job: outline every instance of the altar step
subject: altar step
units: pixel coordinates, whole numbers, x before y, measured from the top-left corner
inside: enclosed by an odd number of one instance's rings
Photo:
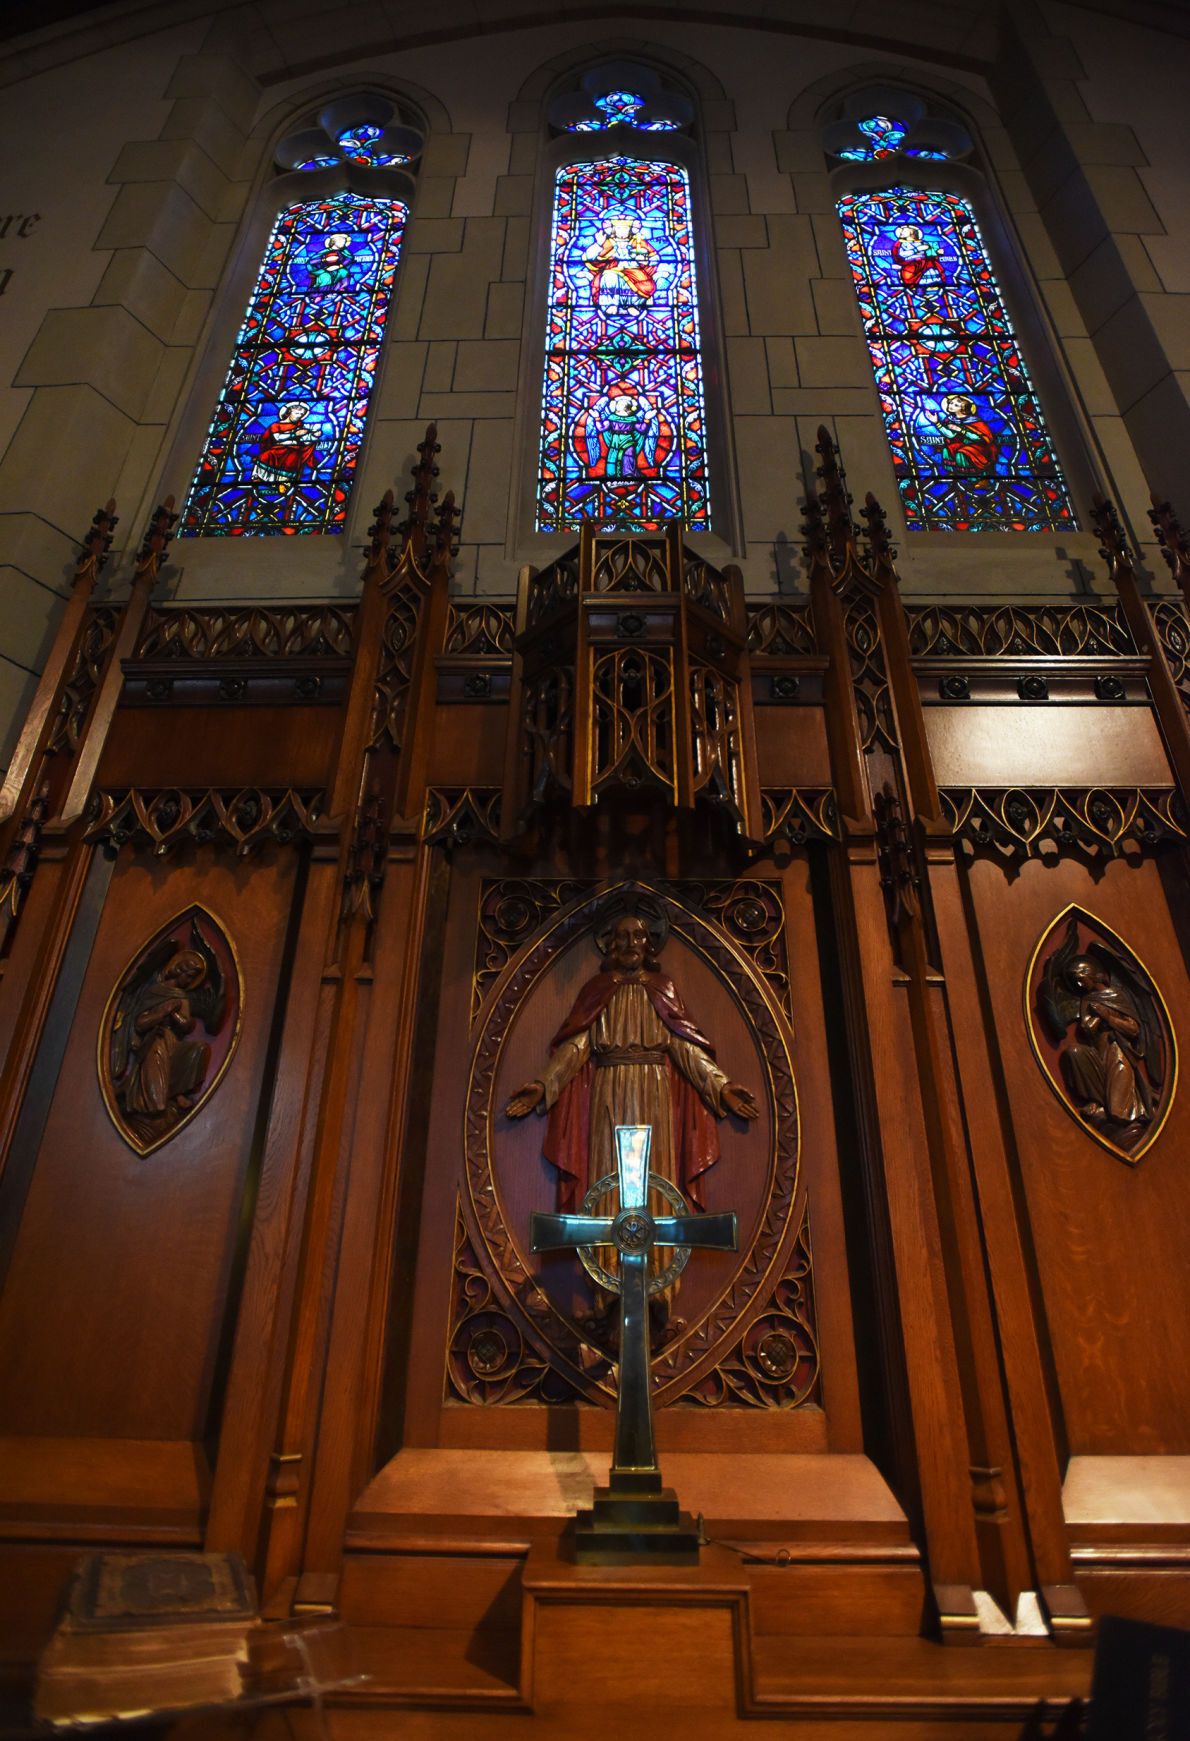
[[[795,1733],[798,1741],[910,1741],[928,1722],[931,1741],[1014,1741],[1041,1703],[1052,1717],[1072,1698],[1088,1696],[1092,1654],[1052,1647],[944,1646],[911,1634],[920,1613],[884,1567],[750,1566],[725,1549],[705,1548],[698,1568],[620,1568],[577,1566],[555,1540],[533,1543],[515,1579],[521,1623],[512,1623],[514,1591],[511,1582],[487,1611],[484,1625],[446,1629],[430,1625],[432,1598],[428,1588],[423,1625],[353,1628],[359,1666],[372,1676],[365,1689],[342,1698],[329,1714],[332,1736],[351,1741],[397,1733],[378,1721],[381,1707],[400,1706],[400,1736],[445,1741],[564,1734],[572,1741],[604,1741],[609,1731],[629,1734],[641,1708],[666,1716],[655,1732],[687,1741],[708,1741],[739,1732]],[[855,1632],[832,1632],[848,1613]],[[464,1582],[474,1568],[458,1566]]]
[[[569,1741],[605,1741],[610,1725],[627,1734],[640,1707],[667,1712],[664,1735],[699,1741],[765,1725],[765,1733],[796,1732],[797,1741],[918,1737],[928,1721],[932,1741],[1013,1740],[1042,1699],[1055,1711],[1089,1687],[1090,1653],[1058,1650],[1045,1641],[942,1646],[920,1637],[928,1619],[925,1574],[903,1514],[872,1464],[861,1456],[670,1455],[663,1466],[685,1509],[701,1515],[711,1541],[695,1567],[575,1565],[570,1520],[607,1474],[605,1454],[408,1449],[377,1475],[354,1510],[335,1607],[353,1637],[367,1687],[341,1697],[331,1715],[332,1735],[356,1741],[396,1734],[444,1741],[566,1734]]]

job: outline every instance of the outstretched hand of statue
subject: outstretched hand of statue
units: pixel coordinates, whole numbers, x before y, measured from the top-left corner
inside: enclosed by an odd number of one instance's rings
[[[749,1121],[757,1119],[759,1115],[759,1107],[753,1094],[747,1089],[736,1083],[728,1083],[721,1091],[722,1103],[734,1114]]]
[[[510,1098],[505,1107],[505,1114],[512,1118],[522,1118],[539,1107],[544,1100],[545,1092],[544,1086],[539,1080],[521,1086]]]

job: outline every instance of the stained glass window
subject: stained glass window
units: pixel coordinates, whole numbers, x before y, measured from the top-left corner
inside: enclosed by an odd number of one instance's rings
[[[575,164],[559,169],[555,184],[537,521],[539,531],[557,531],[590,520],[601,530],[657,531],[671,518],[694,530],[710,526],[702,369],[687,174],[679,164],[615,158]]]
[[[1071,529],[1077,524],[1053,446],[969,202],[953,194],[903,187],[841,198],[839,210],[907,524],[911,530],[1018,530]]]
[[[372,167],[384,167],[406,164],[411,161],[411,153],[389,149],[381,140],[385,130],[372,122],[341,129],[336,136],[336,142],[344,159]],[[323,153],[315,156],[294,166],[302,170],[332,165],[340,161],[338,156]]]
[[[599,118],[585,119],[567,123],[568,130],[590,132],[618,125],[630,125],[645,131],[667,131],[676,129],[682,124],[676,119],[659,117],[648,119],[639,119],[639,111],[645,108],[646,98],[640,94],[618,91],[594,97],[595,106],[602,112]]]
[[[913,158],[946,160],[949,155],[947,151],[930,146],[911,145],[907,148],[904,144],[909,129],[903,120],[883,115],[873,115],[857,123],[858,129],[865,136],[866,144],[841,149],[836,154],[842,158],[854,161],[865,161],[892,156],[900,153]]]
[[[342,531],[408,208],[400,202],[342,194],[289,207],[274,226],[180,526],[182,536]]]

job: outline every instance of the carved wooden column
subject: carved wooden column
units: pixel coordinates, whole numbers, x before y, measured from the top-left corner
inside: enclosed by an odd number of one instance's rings
[[[106,652],[111,636],[85,660],[81,660],[89,604],[116,527],[115,500],[110,500],[95,515],[78,556],[69,599],[6,774],[0,794],[0,821],[8,821],[20,810],[42,778],[43,757],[54,752],[61,738],[77,745],[96,684],[95,651]],[[84,663],[91,682],[79,684]]]
[[[6,1058],[0,1080],[0,1173],[7,1167],[14,1133],[92,863],[93,850],[76,839],[76,827],[90,799],[92,782],[123,680],[121,661],[133,649],[175,520],[170,497],[155,512],[137,559],[129,598],[124,606],[87,607],[116,522],[111,501],[97,514],[80,555],[73,595],[20,741],[5,793],[13,805],[9,844],[44,798],[47,813],[36,846],[43,871],[30,893],[25,925],[14,941],[11,922],[4,943],[14,949],[11,972],[0,985],[0,1053]],[[9,866],[14,881],[21,870]]]
[[[368,814],[363,795],[382,658],[393,500],[390,490],[375,512],[356,623],[353,666],[324,817],[313,845],[295,924],[294,961],[280,1050],[281,1065],[261,1161],[261,1188],[278,1191],[281,1204],[267,1220],[255,1218],[248,1255],[240,1327],[232,1354],[223,1430],[207,1525],[207,1547],[253,1554],[259,1544],[257,1572],[262,1598],[288,1610],[300,1569],[319,1396],[317,1377],[326,1342],[324,1274],[339,1194],[345,1111],[355,1079],[352,1031],[374,902],[355,899],[353,852],[359,821]]]
[[[399,550],[390,554],[392,494],[378,510],[365,572],[353,674],[330,792],[340,807],[313,852],[296,953],[303,967],[291,996],[293,1028],[282,1049],[296,1064],[286,1091],[297,1121],[270,1124],[269,1139],[292,1153],[291,1198],[280,1251],[254,1253],[263,1288],[267,1265],[279,1270],[269,1344],[237,1347],[227,1417],[241,1444],[221,1457],[209,1527],[212,1545],[237,1545],[251,1536],[253,1517],[264,1507],[261,1589],[277,1610],[323,1610],[333,1604],[346,1519],[373,1438],[379,1349],[368,1338],[372,1272],[390,1256],[392,1217],[381,1200],[395,1197],[416,1023],[415,984],[428,873],[413,830],[397,820],[403,803],[420,815],[434,716],[434,655],[441,642],[450,573],[453,503],[448,496],[435,525],[430,522],[436,443],[432,426],[421,449]],[[328,1367],[336,1373],[333,1407],[325,1396],[321,1376]],[[360,1405],[343,1408],[344,1390]]]
[[[911,1509],[919,1508],[943,1638],[957,1642],[979,1634],[972,1589],[980,1584],[981,1571],[970,1492],[964,1397],[935,1195],[930,1118],[919,1074],[922,1025],[915,1004],[915,975],[893,951],[886,898],[893,893],[891,935],[899,933],[897,906],[910,896],[906,885],[889,892],[889,857],[879,846],[872,785],[903,779],[899,734],[880,632],[878,603],[887,579],[868,570],[859,558],[845,484],[827,431],[820,430],[822,496],[809,495],[806,530],[811,558],[811,591],[818,642],[830,661],[825,694],[831,757],[844,843],[832,880],[863,1173],[895,1483]]]
[[[136,562],[130,593],[114,640],[108,652],[88,718],[66,796],[62,804],[60,821],[66,827],[84,814],[91,797],[93,782],[123,686],[123,663],[133,655],[176,520],[171,495],[155,512]]]
[[[884,512],[870,493],[863,511],[869,532],[877,619],[897,733],[909,831],[895,796],[880,799],[883,875],[912,1021],[964,1399],[970,1482],[968,1501],[975,1517],[982,1561],[981,1581],[1012,1620],[1023,1592],[1041,1591],[1055,1634],[1081,1635],[1089,1625],[1073,1576],[1062,1511],[1061,1476],[1047,1399],[1044,1363],[1013,1197],[963,904],[951,828],[943,814]]]
[[[1101,541],[1101,550],[1138,649],[1150,658],[1148,678],[1154,707],[1170,762],[1185,802],[1190,803],[1190,686],[1186,619],[1179,610],[1176,624],[1169,623],[1159,603],[1154,611],[1141,594],[1132,558],[1114,506],[1102,496],[1094,497],[1092,524]],[[1186,555],[1184,535],[1166,504],[1153,515],[1166,557],[1186,599],[1190,602],[1190,559]]]

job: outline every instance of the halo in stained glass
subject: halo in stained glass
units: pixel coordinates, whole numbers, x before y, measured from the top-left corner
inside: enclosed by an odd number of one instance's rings
[[[1077,523],[1055,450],[969,203],[954,194],[907,188],[844,196],[838,205],[908,529],[915,530],[1073,530]]]
[[[180,536],[336,532],[342,529],[408,210],[400,201],[366,198],[346,193],[288,208],[275,223],[179,528]]]
[[[537,511],[537,530],[558,531],[591,520],[601,530],[657,531],[672,519],[693,530],[710,527],[703,385],[687,174],[679,164],[614,158],[565,166],[556,173]]]

